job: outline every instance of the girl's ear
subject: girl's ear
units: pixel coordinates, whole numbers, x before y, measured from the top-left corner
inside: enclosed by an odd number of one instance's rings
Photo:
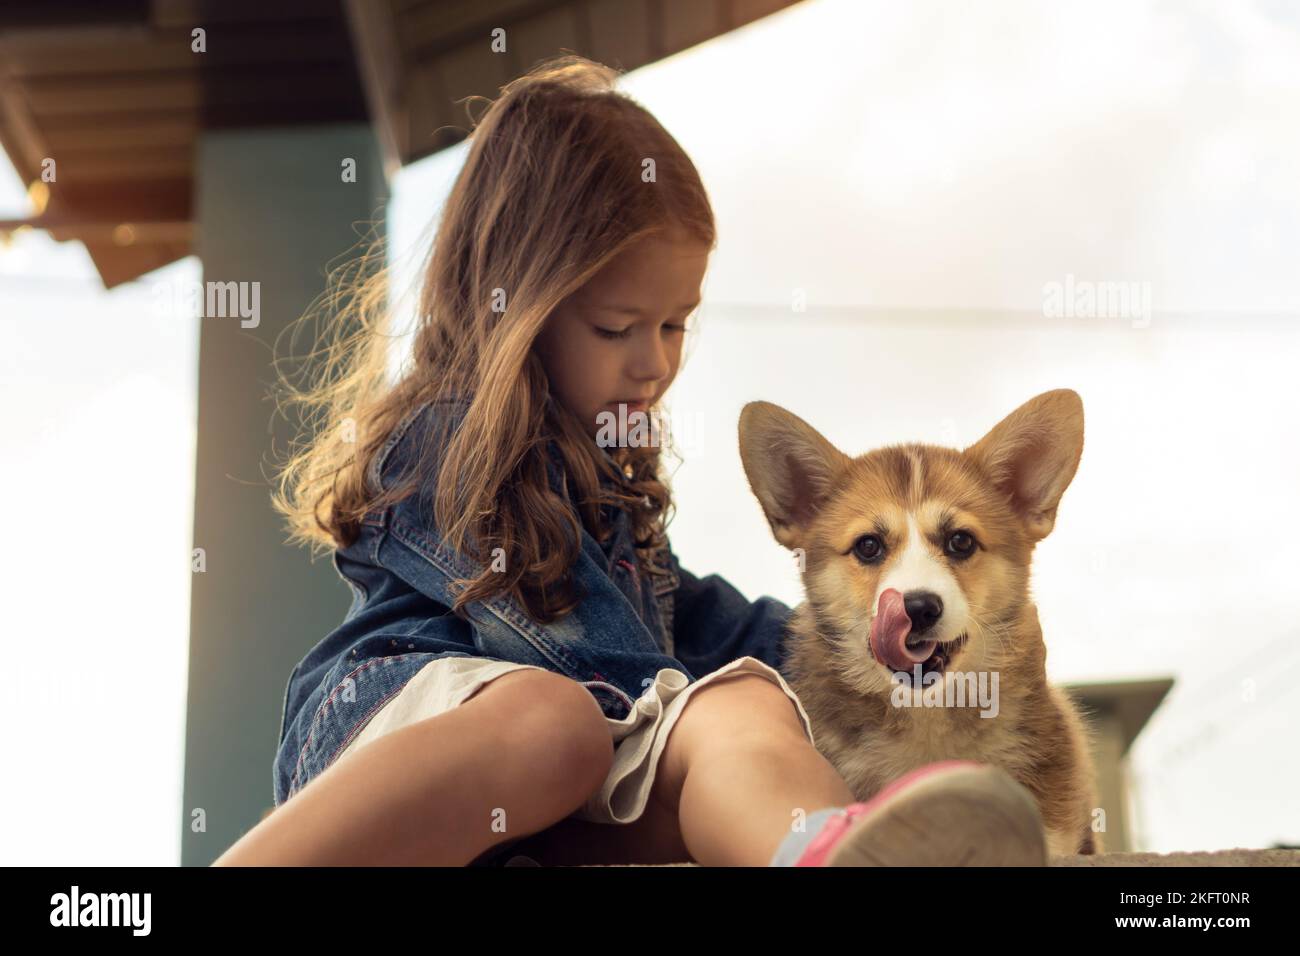
[[[1056,512],[1061,496],[1074,477],[1081,457],[1084,437],[1083,405],[1078,394],[1070,389],[1058,389],[1041,394],[1023,404],[1000,422],[978,442],[962,452],[974,460],[999,490],[1006,494],[1034,542],[1043,538],[1053,529]]]
[[[810,525],[827,500],[836,477],[851,460],[819,433],[796,415],[776,405],[762,401],[745,404],[739,419],[739,443],[741,459],[752,490],[758,499],[776,539],[787,548],[794,549],[804,546]]]

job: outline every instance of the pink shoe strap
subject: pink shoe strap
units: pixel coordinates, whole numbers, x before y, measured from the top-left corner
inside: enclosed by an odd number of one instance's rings
[[[923,779],[939,773],[962,767],[980,767],[979,763],[967,760],[950,760],[931,763],[916,769],[894,780],[868,801],[849,804],[829,819],[814,838],[794,866],[822,866],[830,852],[856,820],[880,807],[889,797]]]

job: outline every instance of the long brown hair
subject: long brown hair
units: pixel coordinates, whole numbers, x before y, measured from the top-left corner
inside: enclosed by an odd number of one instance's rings
[[[281,470],[273,504],[287,519],[291,542],[326,550],[355,542],[363,514],[403,499],[421,485],[420,473],[438,468],[433,500],[435,521],[445,544],[482,562],[503,548],[506,570],[459,582],[454,611],[509,591],[543,624],[565,616],[581,599],[571,572],[580,550],[579,518],[570,502],[550,489],[546,471],[547,443],[555,441],[563,460],[566,487],[580,509],[582,525],[602,542],[609,532],[605,505],[628,508],[641,562],[661,552],[673,502],[661,469],[661,446],[601,450],[575,417],[554,398],[533,344],[550,313],[626,247],[650,235],[675,230],[714,247],[713,213],[697,170],[673,137],[641,106],[614,87],[617,71],[574,55],[550,59],[506,86],[473,126],[467,157],[443,209],[422,276],[411,352],[394,383],[389,374],[391,335],[386,268],[374,268],[374,255],[356,260],[323,300],[330,313],[326,344],[309,358],[323,358],[306,389],[285,382],[285,404],[300,406],[308,441],[298,442]],[[364,480],[371,461],[402,417],[422,402],[452,397],[473,398],[458,429],[437,439],[440,460],[415,469],[409,479],[382,493]],[[642,177],[651,159],[655,176]],[[618,472],[630,463],[632,479]]]

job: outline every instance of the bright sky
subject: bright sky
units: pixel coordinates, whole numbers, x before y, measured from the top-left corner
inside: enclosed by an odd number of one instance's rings
[[[967,445],[1027,398],[1068,385],[1083,395],[1088,424],[1084,459],[1051,535],[1037,550],[1034,587],[1056,681],[1174,676],[1178,685],[1133,749],[1139,847],[1160,851],[1300,843],[1300,766],[1289,740],[1300,716],[1299,553],[1285,524],[1300,480],[1300,398],[1291,384],[1300,350],[1300,122],[1300,15],[1287,2],[987,4],[812,0],[632,75],[624,87],[650,108],[696,160],[716,208],[720,239],[691,356],[670,397],[687,461],[676,475],[675,550],[693,572],[722,574],[749,595],[801,599],[791,559],[772,539],[739,465],[734,427],[742,403],[762,398],[791,408],[851,454],[901,440]],[[38,490],[57,506],[13,509],[0,575],[13,588],[5,646],[25,650],[32,634],[59,643],[58,678],[34,674],[6,698],[10,728],[39,712],[43,732],[7,742],[25,772],[0,793],[5,842],[16,863],[176,863],[184,700],[197,320],[152,315],[149,278],[108,295],[97,288],[85,251],[32,236],[0,253],[0,398],[17,467],[0,471],[0,492],[16,502]],[[1155,311],[1150,322],[1043,317],[1044,284],[1075,280],[1148,282]],[[397,181],[391,222],[394,249],[414,253],[464,155],[462,146],[405,169]],[[123,749],[93,748],[74,765],[65,753],[92,728],[130,752],[130,787],[116,787]],[[0,168],[0,209],[24,212],[22,185]],[[195,259],[164,270],[184,282],[199,278]],[[123,537],[121,515],[150,513]],[[49,608],[69,609],[51,632]]]

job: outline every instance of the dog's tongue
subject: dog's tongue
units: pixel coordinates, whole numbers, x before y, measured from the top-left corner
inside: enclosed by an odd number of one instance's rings
[[[938,642],[934,640],[924,641],[912,647],[907,647],[906,640],[911,629],[911,622],[906,613],[902,592],[891,588],[881,593],[876,615],[870,628],[870,643],[872,652],[877,660],[893,671],[909,671],[914,664],[925,661],[933,654]]]

